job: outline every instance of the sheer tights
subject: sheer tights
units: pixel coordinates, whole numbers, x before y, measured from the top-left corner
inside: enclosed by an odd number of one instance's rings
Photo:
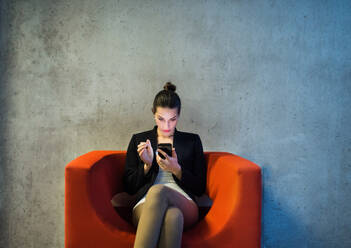
[[[196,203],[188,199],[180,193],[171,188],[161,184],[157,184],[150,187],[147,193],[145,201],[137,206],[133,211],[133,223],[137,230],[134,244],[134,248],[149,248],[156,247],[161,248],[165,247],[170,248],[177,247],[177,248],[181,247],[182,233],[185,230],[193,226],[198,221],[198,207]]]

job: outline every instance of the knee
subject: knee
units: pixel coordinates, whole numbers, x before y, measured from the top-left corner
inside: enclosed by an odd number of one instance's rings
[[[157,184],[150,187],[146,196],[146,201],[150,203],[151,202],[156,202],[165,201],[167,198],[167,187],[161,184]]]
[[[166,225],[177,226],[183,226],[184,222],[184,219],[182,211],[177,207],[169,207],[166,212],[164,221],[168,224]]]

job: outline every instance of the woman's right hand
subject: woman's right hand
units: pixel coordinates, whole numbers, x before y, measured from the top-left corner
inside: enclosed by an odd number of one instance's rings
[[[154,155],[152,145],[151,147],[151,143],[149,139],[147,139],[146,142],[140,142],[137,150],[140,157],[142,161],[148,165],[151,165],[153,160]]]

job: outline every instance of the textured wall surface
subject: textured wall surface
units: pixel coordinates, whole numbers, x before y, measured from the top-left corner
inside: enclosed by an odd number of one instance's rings
[[[11,1],[2,0],[0,16],[0,117],[0,247],[19,248],[64,247],[64,168],[67,163],[78,156],[92,150],[126,150],[131,134],[153,128],[154,121],[151,109],[153,98],[167,80],[173,81],[182,100],[182,111],[177,129],[199,133],[206,151],[228,151],[249,159],[261,166],[263,173],[263,206],[262,241],[265,247],[351,247],[351,129],[350,105],[351,100],[351,1],[345,1],[170,1],[130,1],[47,1],[43,0]]]

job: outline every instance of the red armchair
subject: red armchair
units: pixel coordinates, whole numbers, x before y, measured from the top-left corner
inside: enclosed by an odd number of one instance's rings
[[[65,168],[65,248],[100,248],[133,247],[136,230],[130,221],[132,206],[126,211],[120,211],[112,206],[111,199],[115,194],[123,191],[122,180],[126,151],[92,151],[71,161]],[[222,152],[204,152],[207,166],[207,186],[206,193],[212,201],[212,206],[208,209],[199,209],[204,213],[194,227],[184,232],[182,238],[182,247],[232,247],[255,248],[260,247],[261,227],[261,171],[260,167],[246,159],[230,153]]]

